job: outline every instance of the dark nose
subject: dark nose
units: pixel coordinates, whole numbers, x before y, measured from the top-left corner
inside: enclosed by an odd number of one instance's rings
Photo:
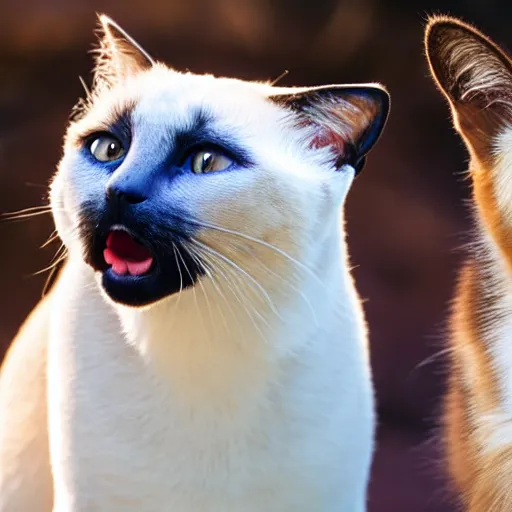
[[[114,201],[119,203],[136,204],[141,203],[147,199],[148,197],[141,192],[143,191],[133,190],[112,184],[113,185],[108,186],[106,190],[107,199],[112,202]]]

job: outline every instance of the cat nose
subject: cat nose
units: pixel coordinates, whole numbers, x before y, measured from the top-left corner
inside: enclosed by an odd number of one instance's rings
[[[138,190],[134,190],[112,184],[106,188],[106,193],[107,199],[112,202],[112,201],[116,201],[120,203],[124,203],[133,205],[141,203],[147,200],[147,196],[143,192]]]

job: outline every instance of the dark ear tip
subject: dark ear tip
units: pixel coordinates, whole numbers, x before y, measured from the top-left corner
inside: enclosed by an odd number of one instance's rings
[[[384,129],[384,126],[388,119],[391,106],[391,96],[387,89],[383,86],[379,84],[375,84],[372,88],[374,96],[377,99],[380,111],[378,115],[378,123],[381,125],[380,130]]]
[[[360,88],[374,101],[378,108],[378,112],[377,117],[383,126],[388,117],[391,106],[391,97],[386,87],[377,83],[373,83]]]
[[[369,95],[370,94],[381,101],[384,106],[390,102],[390,95],[386,87],[378,83],[371,83],[364,86],[361,86],[368,91]]]
[[[372,123],[367,127],[366,136],[361,137],[360,145],[358,148],[358,153],[362,156],[366,155],[375,144],[380,137],[384,129],[388,119],[391,106],[391,96],[385,87],[379,84],[370,84],[363,88],[365,93],[372,98],[377,107]],[[364,164],[364,160],[363,159],[361,163],[361,169]]]
[[[381,116],[384,117],[384,121],[387,120],[391,106],[391,97],[389,91],[384,87],[379,85],[379,86],[375,88],[375,92],[376,92],[379,100],[381,111]]]

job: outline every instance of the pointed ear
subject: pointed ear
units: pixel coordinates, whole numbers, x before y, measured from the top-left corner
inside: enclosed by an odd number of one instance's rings
[[[94,74],[94,88],[101,87],[105,87],[109,88],[130,76],[140,71],[150,68],[155,63],[145,50],[118,25],[106,15],[99,15],[99,40],[100,44],[99,48],[96,52],[96,58]]]
[[[330,147],[334,156],[333,164],[338,168],[345,164],[353,166],[358,173],[364,165],[366,155],[379,138],[388,117],[390,99],[386,90],[381,86],[374,84],[330,86],[308,88],[274,88],[269,99],[294,112],[296,125],[310,128],[310,145],[315,148]]]
[[[434,17],[429,20],[425,35],[425,46],[431,72],[438,86],[450,103],[455,126],[464,139],[471,153],[483,163],[492,162],[494,142],[505,126],[512,123],[512,62],[500,48],[479,31],[457,19],[445,17]]]

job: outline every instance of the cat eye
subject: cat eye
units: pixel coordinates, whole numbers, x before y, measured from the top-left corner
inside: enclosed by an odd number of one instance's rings
[[[101,162],[111,162],[117,160],[123,156],[125,152],[123,147],[119,140],[113,136],[105,134],[99,136],[93,140],[89,147],[91,153],[95,159]]]
[[[225,170],[232,165],[233,161],[221,153],[209,150],[201,150],[192,155],[191,164],[191,169],[194,173],[198,174]]]

